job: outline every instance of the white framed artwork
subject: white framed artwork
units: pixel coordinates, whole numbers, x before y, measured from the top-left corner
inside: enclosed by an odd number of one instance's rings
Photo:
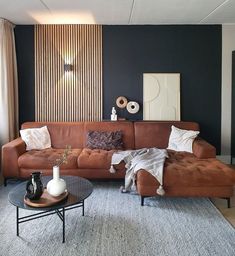
[[[180,73],[144,73],[143,76],[143,120],[180,120]]]

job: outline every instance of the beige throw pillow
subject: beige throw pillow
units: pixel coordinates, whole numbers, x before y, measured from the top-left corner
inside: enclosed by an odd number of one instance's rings
[[[199,131],[187,130],[180,129],[172,125],[171,129],[171,133],[169,138],[168,149],[174,150],[177,151],[184,151],[192,153],[193,152],[192,147],[194,139],[196,138],[199,133]]]
[[[22,139],[26,144],[26,151],[35,149],[38,150],[49,148],[51,147],[51,140],[50,135],[48,131],[47,126],[43,126],[45,127],[37,128],[32,128],[28,129],[20,130],[20,134]]]

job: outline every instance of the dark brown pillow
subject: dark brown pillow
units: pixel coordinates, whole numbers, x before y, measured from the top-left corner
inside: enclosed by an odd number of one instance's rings
[[[86,147],[90,148],[91,149],[102,149],[106,150],[119,149],[123,149],[123,143],[122,139],[123,135],[122,131],[112,131],[114,132],[108,131],[88,131],[87,136],[87,140]]]

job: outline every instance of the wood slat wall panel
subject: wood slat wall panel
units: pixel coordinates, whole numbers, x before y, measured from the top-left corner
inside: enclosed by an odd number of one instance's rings
[[[36,121],[98,121],[102,120],[102,26],[98,25],[35,25],[35,104],[35,115]],[[73,70],[69,72],[64,71],[64,63],[72,64]]]

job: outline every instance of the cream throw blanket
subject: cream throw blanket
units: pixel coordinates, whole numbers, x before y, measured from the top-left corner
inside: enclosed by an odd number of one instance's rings
[[[125,168],[126,166],[125,185],[121,192],[125,192],[131,190],[135,190],[135,186],[136,174],[140,169],[144,169],[151,174],[157,179],[160,184],[159,188],[157,189],[156,193],[160,195],[164,195],[165,193],[163,186],[163,170],[165,159],[168,155],[166,149],[150,148],[142,148],[144,149],[135,150],[119,151],[114,153],[112,157],[111,164],[110,173],[115,173],[116,172],[113,165],[119,164],[122,160],[126,163]]]

